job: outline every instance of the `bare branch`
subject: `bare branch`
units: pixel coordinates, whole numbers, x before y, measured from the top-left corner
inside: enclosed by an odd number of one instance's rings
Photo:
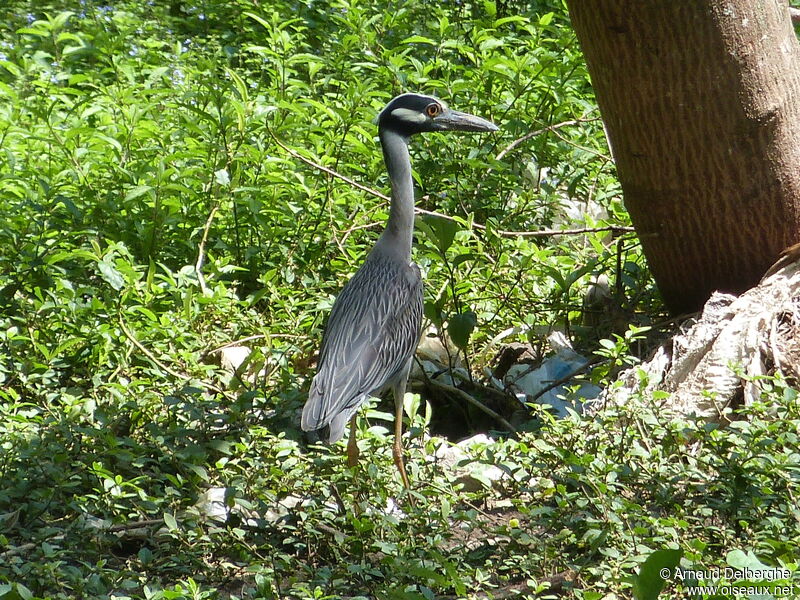
[[[121,315],[119,315],[119,323],[126,337],[159,368],[176,378],[185,381],[189,381],[191,378],[184,374],[175,371],[163,363],[133,335],[126,325]]]
[[[533,395],[530,401],[534,402],[548,392],[570,381],[574,377],[585,372],[589,368],[605,360],[599,357],[593,357],[564,376],[553,381]]]
[[[241,345],[247,342],[264,338],[299,339],[303,339],[303,336],[297,334],[279,333],[272,333],[268,334],[256,334],[228,342],[214,349],[205,352],[204,356],[215,354],[227,348]]]
[[[205,296],[209,292],[202,270],[205,258],[205,248],[211,224],[215,214],[219,207],[219,203],[212,208],[205,224],[201,241],[198,247],[198,254],[195,266],[195,271],[197,275],[201,290]]]
[[[177,379],[188,382],[193,380],[191,377],[185,374],[177,372],[162,362],[134,336],[132,332],[127,327],[123,319],[121,313],[118,317],[118,321],[125,336],[149,359],[157,366],[165,372]],[[204,385],[210,389],[226,397],[230,397],[224,390],[208,382],[204,382]]]
[[[613,160],[612,157],[603,153],[588,147],[578,144],[570,139],[566,138],[556,131],[554,129],[553,134],[564,142],[573,146],[588,153],[593,154],[605,160],[610,162]]]
[[[147,519],[135,521],[131,521],[126,523],[115,524],[108,527],[106,531],[115,532],[120,532],[154,526],[163,524],[163,519],[158,518],[156,519]]]
[[[353,226],[344,231],[341,243],[344,243],[349,236],[355,231],[363,229],[370,229],[376,227],[382,226],[385,224],[382,222],[370,222],[370,223],[359,225]]]
[[[635,232],[634,227],[609,225],[608,226],[592,228],[588,227],[584,228],[564,229],[563,230],[551,229],[524,232],[497,230],[495,233],[502,236],[527,237],[551,237],[561,235],[575,235],[589,233],[601,232],[626,233]],[[479,227],[485,228],[483,225]]]
[[[611,225],[597,228],[583,228],[556,230],[525,231],[525,232],[505,230],[491,230],[496,234],[503,237],[548,237],[562,235],[575,235],[608,231],[616,233],[626,233],[635,231],[633,227]],[[389,196],[357,182],[350,178],[301,155],[281,142],[270,130],[270,134],[278,145],[292,156],[312,167],[339,179],[360,190],[386,201],[390,200]],[[445,214],[416,207],[415,213],[433,216],[461,223],[463,219],[458,218]],[[593,119],[584,119],[557,124],[549,128],[554,131],[559,126],[563,126]],[[355,227],[347,230],[346,235],[359,228],[369,228],[376,224],[370,224]],[[473,222],[471,226],[481,230],[490,229],[485,225]],[[539,133],[545,130],[538,130],[530,134]],[[584,150],[594,152],[588,148]],[[501,153],[508,151],[508,148]]]
[[[500,160],[507,154],[526,141],[547,132],[553,132],[558,129],[569,126],[587,122],[591,122],[599,120],[599,117],[592,117],[594,118],[589,118],[570,120],[555,124],[536,130],[532,131],[513,141],[500,152],[495,158],[496,160]]]
[[[610,225],[601,227],[591,228],[557,229],[551,229],[531,231],[491,230],[494,234],[504,237],[549,237],[561,235],[572,235],[588,233],[609,231],[616,233],[622,233],[635,232],[635,228],[628,226],[622,226]],[[441,213],[416,207],[416,212],[420,214],[428,215],[457,222],[462,225],[463,219]],[[471,226],[477,229],[484,230],[489,230],[488,226],[472,221]]]
[[[272,131],[268,127],[268,131],[278,146],[279,146],[292,156],[312,167],[344,181],[355,188],[382,199],[388,201],[390,198],[384,194],[367,186],[363,185],[348,177],[301,155],[296,151],[282,143]]]
[[[7,550],[0,554],[0,558],[4,559],[15,556],[15,555],[24,553],[35,548],[39,545],[35,543],[26,543],[19,546],[13,547]],[[65,537],[62,535],[57,535],[46,539],[48,540],[61,539]]]
[[[427,379],[425,383],[441,391],[454,395],[471,404],[494,419],[510,432],[517,433],[517,429],[504,418],[500,415],[464,391],[457,387],[440,382],[433,379]]]

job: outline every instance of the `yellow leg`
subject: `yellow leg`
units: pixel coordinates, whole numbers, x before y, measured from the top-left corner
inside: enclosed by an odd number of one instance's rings
[[[395,427],[393,445],[393,456],[394,462],[401,476],[404,485],[406,489],[410,489],[410,483],[405,469],[403,457],[403,452],[401,443],[402,439],[403,417],[403,403],[405,388],[405,380],[400,384],[395,387]]]
[[[347,466],[352,468],[358,466],[360,452],[357,445],[356,432],[356,415],[354,414],[350,420],[350,430],[347,447]],[[353,475],[353,481],[356,485],[354,487],[354,497],[353,510],[355,515],[361,514],[358,500],[360,496],[358,481],[359,477],[359,473],[357,469]]]
[[[356,415],[354,414],[350,420],[350,433],[347,446],[347,463],[348,467],[354,467],[358,465],[360,452],[357,445],[356,434]]]

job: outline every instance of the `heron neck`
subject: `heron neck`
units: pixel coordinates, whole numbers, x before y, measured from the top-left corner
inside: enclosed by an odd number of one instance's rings
[[[395,250],[403,260],[410,261],[413,234],[414,218],[414,193],[407,139],[399,134],[389,130],[380,130],[379,136],[391,184],[391,199],[389,215],[386,227],[381,237],[381,241],[385,240],[381,246]]]

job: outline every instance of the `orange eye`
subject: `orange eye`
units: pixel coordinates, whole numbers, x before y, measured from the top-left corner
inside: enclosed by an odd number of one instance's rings
[[[432,103],[427,106],[425,110],[426,114],[430,117],[434,117],[441,113],[441,108],[437,103]]]

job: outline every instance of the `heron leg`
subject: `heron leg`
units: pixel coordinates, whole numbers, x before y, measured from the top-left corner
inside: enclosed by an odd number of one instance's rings
[[[395,407],[395,427],[393,445],[393,459],[402,479],[404,485],[406,489],[410,489],[410,484],[404,465],[402,444],[403,412],[403,404],[405,392],[407,373],[403,375],[394,387]]]
[[[347,463],[348,467],[354,467],[358,465],[359,457],[360,452],[357,445],[356,434],[356,415],[354,414],[350,420],[350,432],[347,447]]]

